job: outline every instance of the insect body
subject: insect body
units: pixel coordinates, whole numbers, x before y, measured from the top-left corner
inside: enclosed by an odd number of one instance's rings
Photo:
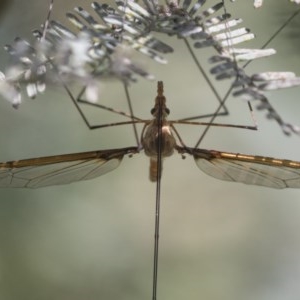
[[[198,167],[207,174],[218,179],[274,188],[300,188],[300,162],[252,155],[248,155],[195,148],[190,148],[185,146],[176,130],[174,124],[178,122],[166,119],[170,111],[166,106],[166,99],[163,94],[163,83],[158,81],[158,93],[155,101],[155,105],[151,112],[153,116],[153,120],[145,120],[139,121],[145,124],[141,136],[142,150],[139,146],[117,149],[94,151],[29,159],[0,163],[0,187],[9,187],[34,188],[62,184],[91,179],[102,175],[118,167],[124,156],[139,153],[144,150],[146,155],[150,157],[150,181],[157,181],[157,175],[162,173],[157,171],[158,160],[172,155],[176,149],[181,155],[188,154],[193,156]],[[188,122],[179,122],[184,124],[192,124]]]
[[[176,146],[176,142],[175,138],[172,133],[170,123],[166,119],[169,113],[169,110],[166,106],[166,99],[163,94],[163,83],[158,81],[158,94],[155,100],[155,105],[151,112],[154,118],[149,124],[145,126],[142,135],[142,144],[146,155],[150,157],[150,166],[149,179],[152,181],[156,181],[158,172],[157,169],[157,160],[159,154],[162,158],[170,156],[174,153],[174,149]],[[160,143],[160,148],[158,148],[158,143]],[[158,153],[158,149],[160,149],[160,153]]]

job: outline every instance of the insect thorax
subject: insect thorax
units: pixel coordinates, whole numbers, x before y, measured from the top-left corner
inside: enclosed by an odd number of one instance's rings
[[[153,120],[147,127],[145,131],[145,133],[142,138],[142,144],[146,155],[153,158],[157,157],[158,147],[158,142],[162,143],[161,144],[161,153],[162,157],[166,157],[170,156],[174,153],[174,149],[176,146],[176,141],[171,131],[171,129],[168,122],[164,120],[161,132],[162,134],[161,138],[158,138],[158,126],[156,120]]]

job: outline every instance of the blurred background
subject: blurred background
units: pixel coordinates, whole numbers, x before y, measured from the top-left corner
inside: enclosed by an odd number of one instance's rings
[[[41,300],[150,299],[152,291],[152,268],[154,229],[155,185],[148,180],[148,158],[141,154],[125,159],[117,170],[95,180],[34,190],[20,189],[0,189],[0,300]],[[158,286],[158,300],[166,299],[255,300],[298,300],[300,296],[300,190],[278,190],[219,181],[202,173],[190,157],[183,161],[178,154],[164,161],[162,188],[161,221]],[[50,85],[45,94],[34,100],[25,99],[17,111],[5,100],[0,101],[1,112],[0,123],[1,138],[0,157],[2,161],[135,145],[131,126],[89,131],[62,88]],[[158,81],[163,79],[171,119],[211,112],[217,107],[217,102],[193,63],[182,40],[159,36],[175,48],[175,52],[168,56],[169,65],[163,66],[139,57],[141,63],[154,73]],[[259,127],[257,132],[224,128],[211,129],[200,147],[204,148],[300,160],[299,153],[300,140],[298,136],[285,137],[276,123],[266,119],[265,113],[254,111]],[[255,10],[250,0],[227,4],[227,9],[233,16],[244,18],[244,26],[251,28],[258,38],[243,47],[261,47],[272,35],[299,7],[286,1],[267,1],[260,10]],[[0,8],[0,40],[2,45],[11,43],[17,35],[33,41],[31,31],[44,22],[49,6],[49,0],[15,0]],[[300,17],[296,17],[269,46],[277,49],[278,54],[249,65],[248,74],[261,71],[293,71],[300,75],[299,34]],[[285,120],[299,125],[299,88],[268,93],[269,99]],[[141,80],[130,87],[135,114],[148,120],[156,93],[156,82]],[[106,81],[101,86],[101,102],[119,109],[126,109],[124,92],[121,83]],[[239,99],[228,99],[229,116],[218,119],[219,122],[250,125],[251,119],[246,103]],[[89,1],[64,0],[55,2],[53,17],[67,24],[64,14],[78,4],[89,10]],[[180,127],[182,138],[191,146],[197,141],[201,128]],[[95,109],[85,109],[92,124],[99,124],[111,116]],[[209,48],[196,54],[207,69],[207,58],[212,54]],[[8,64],[9,56],[0,48],[1,70]],[[229,83],[212,82],[223,96]],[[207,1],[210,6],[215,2]]]

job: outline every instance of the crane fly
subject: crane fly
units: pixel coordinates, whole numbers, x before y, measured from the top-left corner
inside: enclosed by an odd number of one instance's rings
[[[207,174],[217,179],[273,188],[300,188],[300,162],[253,155],[248,155],[196,148],[192,148],[185,146],[174,125],[176,121],[167,120],[169,110],[166,105],[166,99],[163,93],[163,82],[159,80],[154,108],[150,111],[154,119],[138,121],[144,124],[140,140],[140,146],[117,149],[103,150],[69,154],[27,159],[0,163],[0,187],[25,188],[35,188],[70,183],[78,181],[92,179],[110,172],[119,166],[124,156],[131,156],[143,151],[150,159],[150,181],[156,181],[161,175],[161,168],[158,160],[173,155],[176,150],[182,157],[186,154],[192,155],[198,167]],[[180,122],[186,124],[190,122]]]
[[[151,181],[156,182],[156,191],[155,214],[153,269],[152,290],[152,300],[157,300],[158,268],[160,209],[162,163],[164,158],[173,155],[176,150],[183,158],[187,154],[193,156],[198,167],[207,174],[218,179],[274,188],[300,188],[300,162],[256,156],[202,149],[198,148],[199,141],[194,148],[186,147],[174,124],[202,125],[206,123],[168,120],[167,117],[170,112],[166,105],[166,99],[163,92],[163,82],[159,81],[157,85],[157,94],[154,107],[151,111],[153,118],[149,120],[143,120],[135,118],[131,115],[131,122],[124,122],[124,124],[144,123],[138,146],[125,148],[94,151],[36,158],[0,163],[0,187],[6,187],[35,188],[68,183],[95,178],[113,170],[118,167],[124,156],[132,156],[143,151],[150,160],[149,177]],[[242,127],[227,124],[226,127]],[[205,125],[213,125],[209,123]]]
[[[156,300],[157,297],[159,237],[160,202],[160,186],[163,160],[177,152],[181,156],[191,155],[200,169],[205,173],[215,178],[222,180],[280,189],[285,188],[300,188],[300,162],[253,155],[249,155],[204,149],[199,148],[201,137],[195,147],[187,147],[176,129],[176,124],[236,127],[254,129],[253,127],[224,124],[212,124],[214,118],[219,115],[227,115],[228,111],[224,104],[230,92],[222,99],[212,86],[211,88],[219,103],[219,107],[213,114],[210,123],[191,122],[200,116],[178,120],[168,120],[169,110],[167,106],[163,88],[163,81],[157,83],[157,93],[154,106],[151,112],[153,118],[149,120],[144,120],[134,117],[130,108],[130,116],[109,108],[103,108],[130,117],[132,121],[94,126],[90,126],[86,120],[66,85],[64,87],[90,129],[120,125],[142,123],[143,128],[139,138],[135,132],[138,141],[137,146],[115,149],[102,150],[43,157],[6,162],[0,163],[0,187],[19,188],[36,188],[57,185],[68,184],[73,182],[92,179],[105,174],[117,168],[125,156],[131,157],[144,151],[145,155],[149,157],[150,164],[149,171],[149,180],[156,183],[156,196],[154,242],[153,275],[152,285],[153,283],[152,300]],[[191,56],[201,73],[203,73],[198,61],[185,37],[184,40]],[[46,33],[54,0],[50,0],[50,6],[42,37],[45,38]],[[77,97],[78,102],[85,103]],[[198,1],[199,4],[206,1]],[[185,5],[190,1],[185,1]]]

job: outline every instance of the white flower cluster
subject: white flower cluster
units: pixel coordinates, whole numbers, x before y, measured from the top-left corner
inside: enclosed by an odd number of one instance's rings
[[[259,8],[263,5],[263,1],[265,0],[253,0],[253,4],[255,8]],[[296,4],[300,4],[300,0],[289,0],[289,1],[294,3]],[[237,0],[231,0],[231,2],[235,2]]]
[[[254,7],[257,8],[261,7],[263,4],[263,0],[254,0]],[[290,2],[294,2],[296,4],[300,4],[300,0],[289,0]]]
[[[157,47],[158,42],[149,35],[145,38],[134,39],[125,35],[120,37],[120,27],[115,24],[111,27],[97,24],[93,29],[87,30],[73,14],[67,14],[69,20],[81,30],[76,34],[56,21],[52,21],[47,30],[45,37],[37,30],[33,31],[36,41],[33,45],[22,39],[16,39],[12,45],[4,47],[11,56],[11,63],[5,73],[1,73],[0,93],[17,108],[21,101],[21,83],[26,86],[27,95],[31,98],[36,97],[37,93],[45,91],[46,75],[48,81],[61,83],[78,82],[86,86],[85,91],[87,99],[94,102],[98,97],[98,89],[99,81],[105,77],[115,77],[124,81],[135,80],[135,74],[149,79],[153,79],[152,75],[148,73],[133,60],[132,53],[135,49],[151,57],[161,63],[166,63],[165,59],[156,54],[158,52],[151,49]],[[86,12],[76,8],[75,10],[82,16],[86,17]],[[174,50],[160,42],[169,52]],[[101,10],[107,10],[104,6]],[[148,47],[143,45],[148,43]]]
[[[233,95],[241,95],[247,99],[255,99],[265,102],[263,106],[268,112],[272,111],[271,117],[278,120],[271,105],[263,94],[264,90],[284,88],[300,84],[299,78],[279,72],[270,75],[263,85],[257,87],[256,76],[247,75],[237,64],[241,61],[248,61],[275,54],[275,49],[259,49],[237,48],[238,45],[254,38],[254,34],[247,28],[239,26],[243,20],[232,18],[224,8],[224,1],[215,4],[208,8],[203,8],[204,0],[198,0],[194,2],[187,0],[180,2],[176,0],[167,1],[167,5],[160,5],[154,0],[143,0],[144,7],[132,0],[116,0],[116,9],[109,5],[95,2],[91,4],[94,13],[99,19],[94,18],[90,13],[79,7],[74,8],[75,13],[67,13],[67,18],[76,29],[76,33],[56,21],[51,21],[44,33],[34,31],[37,42],[32,46],[22,39],[17,39],[12,46],[7,46],[6,49],[12,57],[12,64],[5,73],[0,73],[0,93],[17,107],[21,100],[20,91],[20,85],[25,84],[28,96],[33,98],[40,92],[45,91],[45,83],[49,80],[61,83],[78,82],[85,86],[87,101],[96,101],[98,97],[98,84],[104,78],[118,78],[125,82],[136,80],[136,75],[149,79],[155,78],[135,62],[132,53],[137,51],[159,63],[168,63],[162,55],[173,53],[174,49],[162,41],[152,36],[153,32],[176,36],[181,39],[191,40],[195,50],[209,47],[217,53],[209,60],[216,65],[211,70],[218,80],[232,78],[234,86],[240,88]],[[262,6],[262,0],[256,0],[253,4],[257,7]]]

